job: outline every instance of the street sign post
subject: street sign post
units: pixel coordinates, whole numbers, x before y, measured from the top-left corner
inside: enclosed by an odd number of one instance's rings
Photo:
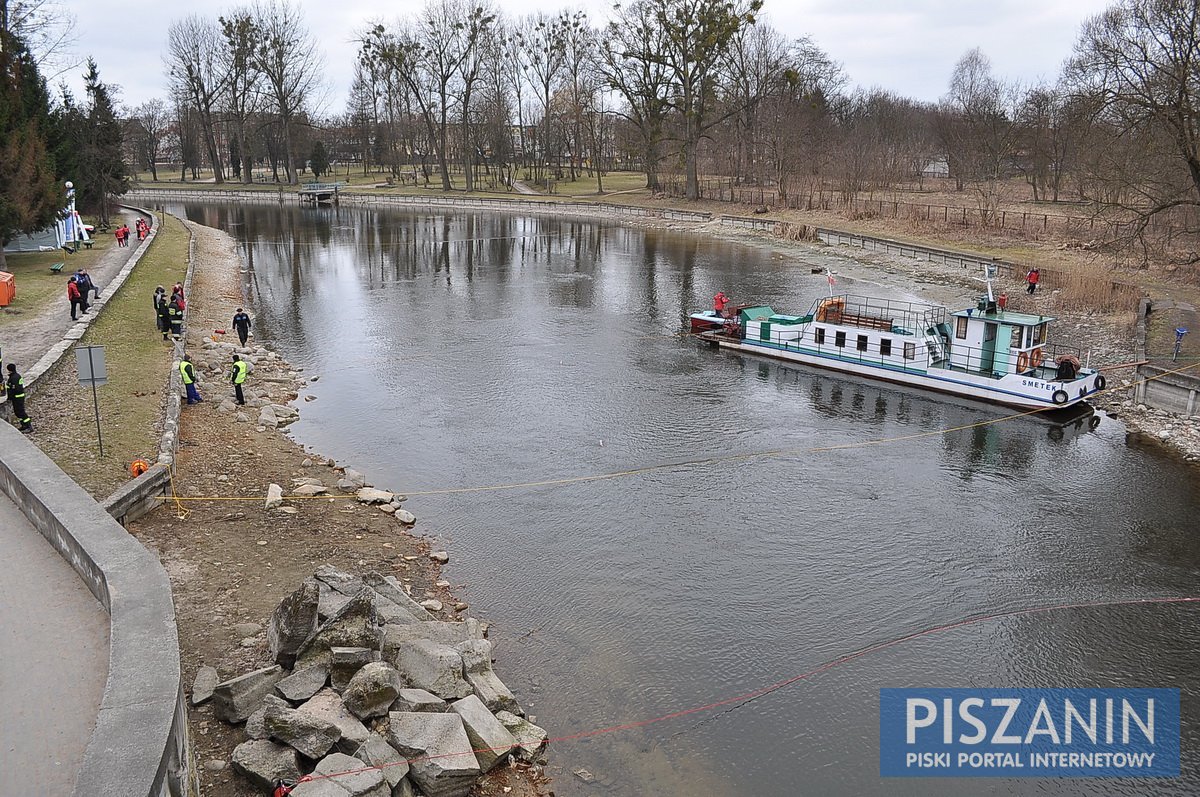
[[[78,382],[82,385],[92,385],[93,399],[100,457],[104,455],[98,404],[97,386],[107,384],[107,375],[104,350],[104,346],[77,346],[75,350],[77,361]]]

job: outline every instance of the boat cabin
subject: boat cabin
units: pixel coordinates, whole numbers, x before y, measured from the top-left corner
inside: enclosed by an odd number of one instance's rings
[[[988,299],[981,299],[977,307],[951,313],[950,367],[972,372],[1000,375],[1014,373],[1028,373],[1042,366],[1046,358],[1047,330],[1054,317],[1007,311]]]

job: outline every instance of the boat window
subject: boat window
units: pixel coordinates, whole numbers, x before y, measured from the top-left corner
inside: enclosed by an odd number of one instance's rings
[[[846,344],[846,333],[843,331],[835,331],[835,346],[840,347],[844,347]]]
[[[1018,326],[1012,326],[1010,347],[1016,349],[1022,348],[1023,333],[1025,328]]]
[[[908,360],[915,359],[915,342],[904,342],[904,358]]]
[[[994,341],[996,337],[997,329],[998,324],[985,323],[984,341]]]
[[[880,340],[880,352],[881,356],[890,356],[891,354],[892,341],[888,337]]]
[[[815,343],[819,345],[824,344],[825,340],[825,329],[818,326],[815,330]]]
[[[956,338],[961,339],[967,338],[968,321],[967,317],[957,317],[956,334]]]
[[[1047,337],[1047,324],[1043,323],[1038,325],[1036,333],[1036,345],[1045,344]]]
[[[868,351],[868,337],[865,335],[857,335],[857,351]]]

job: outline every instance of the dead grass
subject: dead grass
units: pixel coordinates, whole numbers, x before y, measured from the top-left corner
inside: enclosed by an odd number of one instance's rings
[[[141,458],[153,461],[157,456],[165,388],[173,358],[171,345],[163,342],[155,326],[151,300],[155,285],[168,285],[183,279],[186,272],[188,233],[179,220],[167,215],[156,237],[128,279],[86,333],[80,344],[104,346],[109,383],[97,389],[105,456],[99,454],[91,388],[84,388],[77,383],[74,359],[69,353],[53,371],[43,377],[29,402],[35,428],[34,441],[72,478],[99,499],[107,496],[128,478],[129,462]]]

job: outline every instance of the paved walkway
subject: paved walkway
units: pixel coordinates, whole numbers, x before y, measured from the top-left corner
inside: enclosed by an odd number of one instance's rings
[[[30,524],[9,499],[0,492],[0,562],[6,563],[0,581],[0,795],[70,795],[94,726],[108,672],[109,617],[68,564]]]
[[[62,290],[49,304],[36,313],[5,325],[0,333],[0,345],[5,363],[14,363],[22,374],[36,363],[52,346],[60,341],[73,323],[70,316],[70,304],[66,296],[67,280],[76,267],[72,258],[68,256],[62,277]],[[94,283],[99,286],[102,296],[109,281],[114,278],[140,245],[135,235],[131,235],[130,246],[122,248],[116,246],[113,233],[97,233],[113,243],[89,271]],[[133,224],[138,215],[130,211],[122,211],[119,215],[133,230]],[[146,304],[150,306],[151,297],[146,296]]]

